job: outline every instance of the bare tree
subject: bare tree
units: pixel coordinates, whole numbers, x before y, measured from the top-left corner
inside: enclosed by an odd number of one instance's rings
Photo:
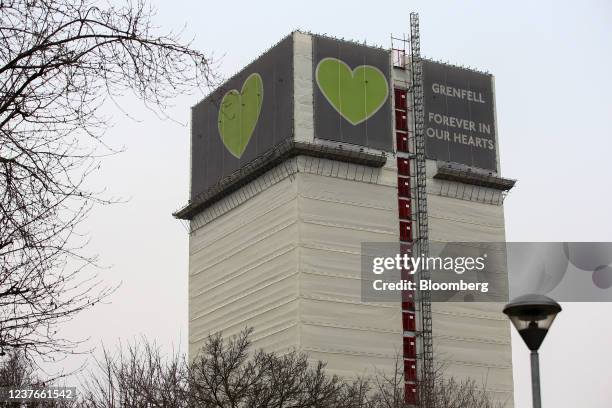
[[[421,402],[421,406],[441,408],[503,408],[507,402],[494,401],[487,387],[486,381],[479,385],[473,378],[458,379],[448,374],[446,364],[438,361],[434,363],[434,368],[431,381],[417,381],[417,396]],[[406,404],[403,367],[403,357],[397,356],[393,372],[389,373],[379,371],[369,382],[370,387],[369,400],[372,408],[401,408],[411,406]]]
[[[162,115],[171,97],[211,85],[215,79],[209,58],[182,41],[179,33],[158,34],[152,22],[154,12],[143,0],[115,6],[93,0],[0,0],[0,354],[18,347],[33,355],[46,356],[74,350],[78,343],[58,334],[58,325],[106,297],[110,291],[94,276],[83,276],[82,269],[96,261],[96,257],[85,253],[87,238],[78,228],[94,204],[110,202],[98,192],[85,187],[87,176],[98,169],[102,156],[114,152],[101,141],[107,124],[99,109],[108,98],[114,100],[125,92],[132,92],[150,108]]]
[[[141,408],[190,408],[194,407],[213,408],[409,408],[404,399],[404,381],[400,357],[396,361],[396,370],[391,373],[378,372],[369,378],[363,377],[347,380],[328,374],[323,363],[308,363],[308,355],[293,351],[283,355],[251,350],[250,331],[246,330],[227,340],[218,335],[209,337],[200,353],[190,363],[179,351],[165,355],[159,347],[143,338],[126,346],[119,346],[114,354],[105,348],[93,371],[81,373],[82,383],[78,390],[78,400],[33,401],[28,407]],[[505,404],[493,402],[486,390],[471,379],[459,380],[445,376],[444,365],[437,365],[433,390],[425,390],[420,385],[419,392],[428,393],[435,408],[502,408]],[[20,352],[12,351],[9,357],[0,363],[0,386],[34,387],[44,385],[58,385],[58,377],[43,381],[36,374],[35,365]]]
[[[19,351],[13,350],[0,362],[0,387],[6,387],[10,386],[19,387],[31,385],[38,382],[34,376],[35,368],[29,360]]]
[[[117,353],[113,354],[109,350],[104,349],[102,358],[97,361],[97,371],[91,372],[83,379],[79,401],[82,406],[92,408],[137,407],[169,407],[178,408],[188,406],[187,382],[187,367],[185,359],[178,352],[165,357],[155,344],[145,340],[129,344],[125,347],[120,346]]]
[[[49,378],[44,379],[39,376],[37,372],[37,368],[33,361],[26,356],[22,350],[11,350],[6,354],[5,358],[0,359],[0,387],[8,387],[16,389],[30,389],[39,387],[52,386],[58,384],[61,377]],[[26,403],[16,402],[0,402],[0,407],[29,408],[69,408],[77,406],[77,400],[63,399],[49,399],[47,400],[31,400]]]
[[[209,337],[200,353],[189,363],[178,352],[163,358],[159,348],[145,341],[133,344],[113,355],[107,351],[99,362],[97,372],[91,372],[86,380],[81,405],[92,408],[147,407],[259,408],[408,408],[404,396],[404,382],[401,361],[398,357],[394,373],[377,372],[373,377],[344,380],[326,372],[324,362],[309,363],[307,354],[292,351],[281,355],[260,351],[251,351],[250,330],[246,330],[238,335],[225,340],[219,335]],[[442,366],[437,367],[433,390],[420,389],[420,392],[429,392],[437,408],[500,408],[504,405],[494,403],[486,392],[472,380],[459,381],[445,377]]]
[[[336,377],[328,376],[324,370],[324,364],[320,363],[312,367],[308,363],[306,355],[294,352],[279,356],[261,351],[250,354],[249,330],[226,341],[220,336],[210,336],[199,355],[190,364],[178,352],[164,358],[159,348],[146,341],[122,348],[114,355],[105,350],[103,358],[98,361],[97,371],[90,373],[84,381],[82,405],[90,408],[137,407],[302,407],[347,407],[345,385]]]
[[[440,377],[435,383],[433,392],[431,393],[434,407],[447,408],[460,408],[464,407],[477,408],[504,408],[505,402],[494,401],[485,387],[480,385],[472,378],[468,378],[461,380],[457,380],[452,377]]]
[[[325,371],[325,363],[319,362],[313,366],[309,365],[307,355],[293,350],[282,356],[258,350],[250,357],[250,330],[246,330],[225,342],[219,334],[209,338],[202,350],[189,367],[189,390],[190,400],[197,406],[224,408],[245,407],[268,407],[272,408],[293,407],[343,407],[345,402],[345,386],[338,377],[328,375]]]

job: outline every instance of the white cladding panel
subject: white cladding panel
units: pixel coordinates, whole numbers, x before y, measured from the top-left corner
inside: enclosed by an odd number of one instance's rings
[[[392,372],[396,358],[401,353],[402,337],[401,309],[399,304],[366,304],[361,301],[361,264],[360,251],[362,242],[396,242],[398,233],[397,216],[397,203],[394,186],[350,181],[313,174],[298,174],[298,183],[300,230],[299,240],[300,250],[300,345],[312,358],[326,361],[331,372],[347,377],[372,373],[374,369]]]
[[[296,185],[291,178],[286,178],[263,191],[209,223],[191,233],[189,245],[189,351],[192,358],[208,335],[220,332],[229,337],[247,326],[254,328],[254,347],[277,351],[283,351],[297,344],[298,281],[297,276],[297,196]],[[232,197],[227,197],[228,206]]]
[[[512,360],[510,338],[510,324],[502,313],[503,303],[433,303],[432,308],[435,359],[445,362],[447,374],[458,378],[471,377],[479,383],[486,384],[488,390],[495,392],[498,399],[507,402],[508,406],[513,406],[513,393]],[[505,240],[503,207],[494,205],[428,194],[429,234],[430,241],[447,242],[496,242]],[[428,183],[435,184],[435,180],[429,179]]]

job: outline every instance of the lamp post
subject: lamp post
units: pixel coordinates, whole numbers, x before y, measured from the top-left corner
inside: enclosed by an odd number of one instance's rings
[[[562,310],[560,305],[555,301],[543,295],[535,294],[527,294],[519,297],[513,300],[505,306],[503,311],[509,318],[523,339],[527,346],[531,351],[532,400],[533,399],[533,408],[541,408],[540,382],[539,367],[539,359],[538,350],[541,345],[557,314]]]

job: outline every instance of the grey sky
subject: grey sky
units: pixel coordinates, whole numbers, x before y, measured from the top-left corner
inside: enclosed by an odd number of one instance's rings
[[[466,1],[426,2],[355,2],[319,0],[306,2],[249,2],[157,1],[159,27],[184,29],[188,37],[196,36],[195,46],[223,58],[220,66],[223,76],[231,75],[295,28],[388,46],[390,33],[408,32],[409,11],[418,11],[421,19],[422,52],[428,57],[488,70],[496,76],[498,126],[503,176],[520,180],[506,202],[507,239],[511,241],[612,241],[612,223],[609,155],[612,148],[612,80],[612,2],[516,2]],[[107,159],[93,184],[106,187],[110,195],[131,199],[127,203],[96,209],[86,226],[92,236],[91,251],[99,253],[109,269],[100,271],[108,282],[124,282],[110,303],[79,316],[66,327],[70,335],[91,338],[89,345],[111,344],[143,334],[157,339],[163,345],[187,346],[187,232],[181,223],[171,218],[171,212],[187,201],[188,189],[189,128],[172,121],[161,121],[128,96],[122,103],[138,122],[126,118],[108,106],[116,126],[108,133],[107,142],[115,146],[125,145],[127,152]],[[566,304],[542,349],[543,402],[546,406],[602,408],[612,406],[611,373],[612,304]],[[528,353],[518,335],[513,337],[516,407],[530,406]],[[178,122],[188,123],[190,109],[203,95],[179,97],[171,114]]]

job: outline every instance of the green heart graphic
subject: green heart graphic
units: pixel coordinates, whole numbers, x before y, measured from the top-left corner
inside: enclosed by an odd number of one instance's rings
[[[382,71],[374,66],[366,65],[357,66],[353,71],[344,61],[334,58],[323,58],[316,67],[316,81],[322,93],[336,111],[352,125],[358,125],[373,116],[384,104],[389,94],[389,87],[386,79]]]
[[[221,102],[218,117],[218,125],[219,133],[224,144],[228,151],[237,158],[240,158],[244,152],[250,140],[258,120],[261,110],[263,99],[263,82],[261,76],[257,73],[252,73],[245,81],[240,92],[235,89],[228,91],[224,96]]]

